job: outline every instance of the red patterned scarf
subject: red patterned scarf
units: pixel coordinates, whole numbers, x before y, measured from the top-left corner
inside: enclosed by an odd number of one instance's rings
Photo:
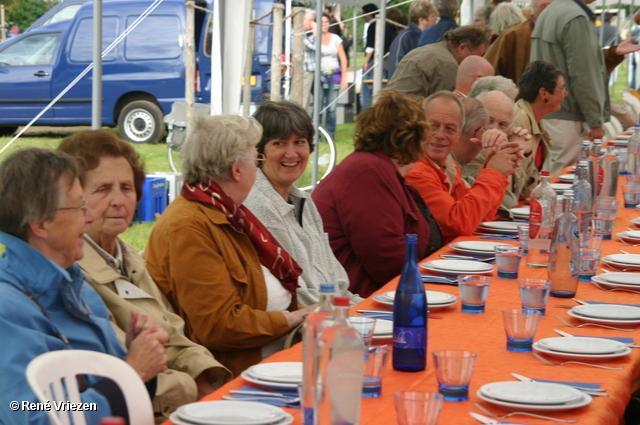
[[[261,222],[244,206],[238,206],[215,182],[209,182],[202,184],[198,184],[194,186],[184,183],[181,194],[185,199],[214,206],[222,211],[234,227],[248,236],[258,254],[261,264],[268,268],[274,276],[278,278],[284,288],[294,295],[298,286],[298,278],[302,271],[300,267],[281,246]]]

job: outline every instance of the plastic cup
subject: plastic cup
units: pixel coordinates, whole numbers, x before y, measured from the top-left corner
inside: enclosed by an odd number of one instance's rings
[[[351,316],[348,320],[351,325],[357,330],[362,337],[365,347],[367,347],[371,345],[372,340],[375,327],[376,319],[374,318],[362,316]]]
[[[518,352],[528,352],[532,351],[532,345],[540,315],[540,311],[531,310],[511,309],[502,310],[505,329],[507,340],[507,350]]]
[[[495,245],[495,255],[498,272],[497,273],[497,278],[510,279],[516,279],[518,276],[518,271],[523,253],[523,249],[521,246],[511,245]]]
[[[527,255],[528,253],[529,239],[529,226],[527,225],[520,225],[522,226],[518,226],[518,236],[520,247],[524,248],[523,249],[523,255]]]
[[[389,351],[388,346],[384,345],[383,346],[365,347],[364,356],[363,390],[362,395],[364,397],[377,397],[381,396],[382,380],[384,373]]]
[[[398,425],[436,425],[437,423],[444,399],[442,395],[431,392],[423,391],[401,391],[393,394],[395,402],[395,406],[397,415]]]
[[[458,276],[458,282],[461,305],[461,311],[467,313],[484,313],[486,300],[489,290],[489,286],[492,278],[487,276],[467,275]]]
[[[617,216],[617,212],[605,211],[597,211],[593,217],[593,227],[595,235],[601,235],[604,240],[611,240],[613,230]]]
[[[445,401],[466,401],[468,398],[468,390],[477,355],[475,352],[460,350],[441,350],[432,352],[436,369],[436,375],[438,383],[439,393],[444,396]]]
[[[545,311],[550,291],[551,284],[551,280],[538,278],[522,278],[518,279],[520,285],[519,288],[522,305],[522,310],[532,310],[540,312],[541,316],[545,315]]]
[[[640,184],[636,183],[630,183],[622,186],[622,191],[624,199],[624,208],[634,208],[640,204]]]
[[[602,251],[598,249],[585,248],[581,248],[580,253],[580,264],[579,281],[591,281],[591,277],[595,275],[598,267]]]

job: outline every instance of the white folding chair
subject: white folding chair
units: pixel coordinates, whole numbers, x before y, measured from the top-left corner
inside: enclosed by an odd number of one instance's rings
[[[31,361],[28,366],[26,372],[27,381],[40,402],[65,402],[78,403],[82,402],[78,388],[77,375],[91,375],[109,378],[117,384],[122,392],[126,401],[129,414],[129,425],[154,425],[154,416],[152,406],[146,387],[134,369],[122,360],[114,356],[94,351],[80,350],[60,350],[42,354]],[[52,425],[70,425],[72,416],[74,425],[86,425],[84,413],[80,411],[60,412],[51,409],[47,413]]]
[[[640,115],[640,99],[639,99],[635,96],[627,91],[623,91],[622,94],[622,98],[625,103],[630,107],[636,117]]]
[[[624,131],[623,127],[621,123],[615,116],[611,115],[610,117],[610,121],[614,127],[614,128],[616,132],[616,136],[620,134]]]
[[[610,140],[615,138],[618,133],[616,131],[614,124],[611,122],[606,122],[603,127],[605,134],[606,140]]]

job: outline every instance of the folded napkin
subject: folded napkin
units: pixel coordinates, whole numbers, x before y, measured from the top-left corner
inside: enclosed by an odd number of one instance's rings
[[[393,321],[393,312],[390,311],[389,313],[383,313],[378,311],[374,311],[368,312],[365,311],[360,313],[364,316],[370,317],[381,320],[386,320]]]
[[[298,393],[297,390],[270,390],[262,388],[244,385],[243,385],[240,390],[264,393],[265,397],[259,400],[259,402],[275,406],[282,407],[299,408],[301,403],[287,403],[276,397],[270,397],[268,393],[277,393],[292,397],[298,397]],[[261,396],[257,394],[250,395],[248,394],[242,394],[234,393],[230,395],[234,399],[256,398]]]
[[[534,381],[538,382],[549,383],[553,383],[567,385],[584,388],[587,389],[596,389],[600,388],[600,384],[595,383],[581,382],[562,381],[550,380],[534,379]]]
[[[620,342],[626,344],[631,344],[635,343],[633,338],[623,337],[613,337],[593,336],[575,335],[573,336],[577,336],[587,338],[595,338],[608,339]]]
[[[606,302],[590,301],[583,301],[584,303],[591,304],[607,304],[620,305],[636,307],[640,308],[640,305],[630,304],[611,303]]]

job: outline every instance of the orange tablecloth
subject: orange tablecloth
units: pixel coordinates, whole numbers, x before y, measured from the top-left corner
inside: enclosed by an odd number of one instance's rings
[[[563,413],[552,413],[557,418],[579,418],[579,425],[619,425],[632,391],[639,388],[640,368],[640,349],[633,349],[631,354],[620,359],[599,363],[610,366],[624,366],[623,370],[606,370],[578,365],[548,366],[528,353],[514,353],[506,350],[506,340],[500,309],[520,306],[517,280],[498,279],[494,274],[484,315],[461,313],[459,304],[435,313],[443,319],[429,319],[427,370],[415,373],[393,371],[390,361],[383,381],[383,395],[378,398],[362,398],[361,425],[386,425],[397,424],[392,395],[394,391],[415,389],[438,392],[431,351],[443,349],[462,349],[476,351],[478,356],[470,388],[470,399],[465,402],[445,402],[439,420],[440,425],[469,425],[479,423],[467,414],[472,411],[479,412],[472,403],[481,403],[492,411],[507,413],[501,409],[483,401],[475,394],[479,387],[490,382],[515,380],[509,374],[515,372],[532,378],[599,383],[608,390],[610,397],[595,397],[591,405]],[[554,327],[576,335],[633,337],[640,343],[639,332],[623,332],[590,326],[577,329],[566,326],[554,316],[560,316],[576,324],[581,322],[570,317],[566,308],[554,307],[558,304],[571,305],[575,303],[570,299],[549,298],[546,317],[541,317],[535,339],[555,336]],[[603,291],[586,282],[580,282],[576,297],[584,300],[640,304],[640,294]],[[615,234],[631,226],[630,220],[640,216],[639,210],[620,207],[612,241],[603,242],[603,255],[618,253],[623,249],[630,253],[640,254],[640,247],[630,247],[619,241]],[[301,361],[301,344],[267,358],[266,362]],[[204,399],[216,400],[247,383],[241,378],[237,378]],[[523,260],[520,270],[520,277],[546,277],[546,269],[528,268]],[[427,284],[426,289],[458,294],[458,288],[453,286]],[[359,309],[376,308],[389,308],[369,298],[356,307]],[[544,423],[539,419],[516,416],[513,420],[523,423]],[[425,260],[437,259],[442,254],[454,252],[449,248],[445,247]],[[397,277],[376,293],[395,289],[398,282]],[[301,424],[300,409],[286,409],[295,416],[295,424]],[[476,240],[472,236],[456,240]],[[621,176],[621,184],[627,180]]]

